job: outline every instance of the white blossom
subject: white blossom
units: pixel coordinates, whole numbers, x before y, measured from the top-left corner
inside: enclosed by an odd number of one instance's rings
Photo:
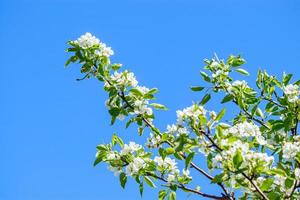
[[[178,123],[182,123],[185,119],[192,118],[197,120],[199,117],[200,116],[205,116],[206,112],[207,112],[204,108],[203,106],[198,106],[200,105],[193,104],[193,105],[182,110],[179,110],[175,113],[177,113],[177,119]]]
[[[174,181],[176,177],[175,176],[174,174],[168,174],[167,179],[168,184],[169,183]]]
[[[114,151],[110,151],[107,156],[106,159],[109,160],[115,160],[120,159],[120,155],[116,152]]]
[[[222,164],[222,160],[223,160],[222,156],[219,154],[218,154],[212,158],[212,167],[215,168],[221,168]]]
[[[135,77],[133,73],[126,70],[123,72],[119,72],[115,71],[110,77],[111,80],[118,86],[132,87],[136,87],[138,83],[138,82]],[[107,82],[105,82],[105,87],[110,87],[111,85]]]
[[[74,43],[79,45],[81,48],[86,49],[91,47],[95,45],[99,45],[100,44],[100,40],[94,36],[90,33],[86,33],[83,35],[79,37],[81,38],[78,38],[78,39],[74,41]]]
[[[135,88],[137,89],[144,94],[148,93],[150,90],[150,89],[144,86],[136,86]]]
[[[228,135],[230,132],[233,136],[240,137],[255,137],[258,143],[262,145],[266,145],[266,141],[264,137],[262,136],[258,126],[252,123],[245,121],[246,122],[239,123],[230,128],[225,130],[224,133],[224,135]]]
[[[138,158],[134,158],[132,162],[130,163],[129,164],[126,168],[126,173],[131,176],[136,175],[138,174],[139,170],[145,167],[146,165],[145,161],[141,158],[137,157]]]
[[[122,171],[122,169],[118,167],[114,167],[110,165],[109,164],[108,169],[114,173],[114,176],[118,176]]]
[[[291,142],[286,142],[283,146],[282,148],[283,158],[287,159],[285,160],[290,160],[294,159],[296,155],[300,152],[300,143],[298,142],[293,143]]]
[[[293,103],[297,101],[298,99],[298,97],[300,94],[299,86],[297,85],[290,84],[286,86],[283,89],[283,90],[285,94],[286,96],[287,94],[288,100],[288,101]]]
[[[142,147],[142,146],[138,144],[137,144],[134,142],[130,142],[128,146],[128,144],[125,144],[123,148],[120,152],[120,155],[124,156],[123,155],[131,154],[143,148]]]
[[[164,159],[161,157],[156,156],[154,159],[154,160],[157,164],[160,167],[164,170],[174,174],[178,174],[179,172],[178,167],[177,169],[177,164],[175,160],[168,157],[165,157]]]
[[[161,141],[161,136],[159,135],[154,135],[151,133],[150,132],[150,136],[147,140],[146,146],[149,148],[155,148],[159,146]]]
[[[144,115],[142,114],[152,115],[153,113],[153,112],[152,108],[148,107],[149,102],[146,100],[136,100],[134,103],[134,110],[135,114],[140,114]]]

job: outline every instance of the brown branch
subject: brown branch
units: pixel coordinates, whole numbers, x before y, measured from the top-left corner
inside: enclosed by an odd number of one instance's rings
[[[228,198],[226,197],[222,197],[218,196],[205,193],[199,191],[185,186],[186,185],[180,184],[176,184],[177,187],[185,191],[186,191],[202,196],[210,199],[221,200],[227,200]],[[155,175],[157,174],[147,173],[147,176],[151,176],[162,181],[166,183],[168,183],[168,181],[162,177]],[[166,187],[171,187],[167,185],[166,185]]]

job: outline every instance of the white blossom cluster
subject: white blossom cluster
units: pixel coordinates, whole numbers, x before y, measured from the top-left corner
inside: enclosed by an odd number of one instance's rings
[[[78,40],[72,41],[83,49],[88,49],[97,45],[98,47],[99,48],[95,51],[95,55],[100,56],[102,56],[109,57],[114,54],[113,49],[112,51],[111,47],[107,47],[105,43],[99,42],[101,41],[90,33],[85,33],[85,34],[81,36],[77,39]]]
[[[165,157],[164,159],[161,157],[156,156],[154,159],[154,160],[157,164],[157,165],[161,170],[164,173],[168,173],[167,181],[170,182],[174,181],[175,179],[179,174],[179,170],[177,166],[177,164],[175,160],[168,157]]]
[[[140,169],[144,168],[145,166],[146,168],[146,162],[144,161],[145,160],[139,157],[135,157],[137,158],[134,158],[132,162],[130,162],[128,166],[126,168],[126,173],[130,176],[137,175]]]
[[[115,71],[110,77],[111,81],[113,81],[114,85],[124,87],[136,87],[138,83],[138,82],[135,77],[134,73],[130,72],[129,73],[126,69],[124,72],[119,72]],[[104,87],[111,87],[109,83],[107,82],[106,81]]]
[[[290,84],[286,86],[283,89],[284,94],[287,96],[289,102],[293,103],[297,101],[298,99],[298,97],[300,94],[299,86],[297,85]]]
[[[150,136],[147,140],[146,146],[149,148],[156,148],[160,146],[161,142],[161,136],[157,134],[158,135],[155,135],[151,133],[150,132]]]
[[[237,80],[231,83],[227,82],[225,84],[227,88],[227,90],[230,94],[234,94],[234,88],[237,88],[243,90],[251,87],[248,86],[248,84],[245,80],[239,81],[241,80]]]
[[[240,152],[243,158],[243,162],[242,163],[241,168],[247,167],[249,170],[253,169],[257,166],[265,166],[263,167],[268,168],[273,164],[274,160],[274,156],[269,156],[267,155],[269,154],[252,151],[249,147],[248,143],[243,143],[242,141],[238,140],[234,142],[233,142],[228,149],[221,152],[221,154],[216,154],[212,159],[212,167],[217,168],[222,168],[222,166],[223,162],[227,162],[232,160],[233,156],[235,155],[237,151],[241,151]]]
[[[110,151],[106,157],[107,160],[116,160],[120,159],[120,155],[115,151]]]
[[[205,117],[207,111],[203,108],[205,107],[195,104],[193,104],[193,105],[182,110],[179,110],[176,112],[177,116],[177,121],[180,125],[183,121],[188,120],[192,119],[191,118],[197,121],[198,121],[200,116]]]
[[[180,125],[177,125],[173,124],[171,125],[167,125],[167,131],[166,133],[174,135],[178,136],[177,137],[181,135],[189,135],[189,132],[186,127],[184,127]]]
[[[100,40],[94,36],[90,33],[86,32],[88,33],[86,33],[78,38],[78,39],[73,42],[76,44],[78,44],[81,48],[86,49],[92,47],[96,45],[100,45]]]
[[[276,186],[278,186],[281,192],[285,193],[286,195],[290,195],[293,189],[293,187],[289,188],[286,188],[285,181],[286,181],[286,177],[281,175],[275,175],[274,177],[274,181],[272,187],[275,189]]]
[[[120,150],[120,155],[122,156],[135,153],[136,152],[141,149],[142,149],[142,146],[138,144],[137,144],[134,142],[130,142],[129,144],[125,144],[121,151]]]
[[[233,136],[238,137],[247,137],[245,138],[251,137],[255,137],[257,141],[260,145],[265,145],[266,143],[266,141],[264,137],[262,136],[261,131],[260,131],[258,126],[253,123],[250,123],[246,121],[239,123],[230,128],[225,130],[224,133],[224,135],[232,134]]]
[[[138,115],[140,114],[142,115],[146,114],[150,116],[151,114],[152,116],[153,112],[152,108],[151,108],[147,105],[150,103],[146,100],[136,100],[134,103],[134,113]]]
[[[297,142],[286,142],[283,146],[282,148],[283,158],[287,160],[288,161],[290,161],[294,159],[299,152],[300,154],[300,142],[296,141]]]

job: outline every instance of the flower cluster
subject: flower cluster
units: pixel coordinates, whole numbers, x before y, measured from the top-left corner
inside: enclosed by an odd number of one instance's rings
[[[107,47],[105,43],[99,42],[101,41],[90,33],[86,33],[78,38],[77,40],[73,41],[73,43],[77,45],[81,48],[84,49],[88,49],[93,47],[97,47],[94,53],[95,53],[96,56],[102,56],[109,57],[114,54],[113,49],[112,51],[111,47]]]
[[[198,122],[200,117],[205,117],[207,111],[203,108],[205,107],[195,104],[193,104],[193,105],[182,110],[178,110],[176,113],[177,113],[177,122],[180,124],[185,121],[190,121],[192,119]]]
[[[160,146],[161,144],[161,136],[157,134],[158,135],[155,135],[151,133],[150,132],[150,136],[147,140],[146,146],[149,148],[156,148]]]
[[[283,146],[282,148],[283,158],[289,161],[293,160],[296,156],[299,152],[300,154],[300,142],[286,142]]]
[[[239,123],[230,128],[225,130],[224,133],[224,135],[232,134],[230,135],[241,138],[246,137],[244,138],[254,137],[260,145],[265,145],[266,143],[266,141],[264,137],[262,136],[261,131],[260,131],[258,126],[252,123],[250,123],[246,121]]]
[[[138,144],[137,144],[134,142],[130,142],[129,144],[125,144],[122,150],[120,151],[120,155],[124,156],[123,155],[133,154],[133,153],[138,151],[138,150],[142,149],[142,146]]]
[[[115,71],[110,77],[110,79],[114,85],[114,86],[123,87],[136,87],[138,83],[138,82],[135,77],[134,73],[130,72],[129,73],[126,69],[124,72],[119,72]],[[112,87],[109,82],[106,81],[104,87]]]
[[[78,39],[74,41],[74,43],[79,45],[81,48],[85,49],[90,48],[96,45],[100,45],[100,40],[94,36],[90,33],[86,32],[88,33],[86,33],[78,38]]]
[[[173,124],[171,125],[167,125],[167,132],[165,132],[169,134],[176,135],[178,138],[181,135],[189,135],[189,132],[187,128],[180,125],[177,125]]]
[[[242,141],[238,140],[230,144],[226,144],[228,145],[226,149],[220,153],[216,154],[212,159],[212,167],[215,168],[222,168],[222,167],[226,168],[226,166],[231,166],[231,162],[236,154],[239,152],[241,156],[242,162],[240,166],[241,170],[243,168],[247,168],[248,171],[251,171],[256,170],[257,167],[263,168],[260,170],[265,170],[270,168],[272,165],[274,161],[274,157],[272,156],[268,156],[268,154],[264,153],[256,152],[250,149],[248,143],[243,143]]]
[[[132,162],[130,162],[128,166],[126,168],[126,173],[130,176],[138,175],[139,170],[143,169],[146,165],[146,163],[142,158],[138,157],[137,157],[135,158],[134,158]]]
[[[290,84],[286,86],[283,89],[284,94],[287,96],[289,102],[293,103],[297,101],[298,99],[298,97],[300,94],[299,86],[297,85]]]
[[[149,101],[145,100],[136,100],[134,103],[134,113],[138,115],[142,115],[147,114],[149,116],[153,114],[153,112],[152,108],[148,107]]]
[[[177,164],[175,160],[168,157],[167,157],[163,159],[162,157],[157,157],[157,155],[154,159],[154,160],[157,164],[159,171],[161,171],[163,173],[168,173],[168,179],[167,177],[168,182],[171,182],[175,180],[176,176],[178,176],[179,172],[178,167],[177,169]]]

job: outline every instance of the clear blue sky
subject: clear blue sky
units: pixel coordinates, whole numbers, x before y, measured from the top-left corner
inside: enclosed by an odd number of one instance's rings
[[[76,38],[87,31],[92,32],[113,48],[115,52],[114,61],[123,63],[125,67],[135,72],[142,85],[161,88],[157,100],[169,106],[169,111],[158,114],[158,126],[163,128],[165,124],[174,122],[176,110],[187,106],[192,102],[200,99],[202,95],[190,92],[188,86],[202,83],[199,74],[203,59],[212,56],[214,51],[221,57],[240,53],[248,60],[246,67],[253,76],[259,68],[264,68],[275,74],[279,74],[283,71],[296,73],[299,79],[300,55],[300,1],[222,0],[180,0],[105,0],[0,0],[0,57],[1,74],[0,85],[1,89],[0,108],[0,200],[131,200],[140,199],[137,186],[130,180],[126,190],[122,190],[116,177],[106,170],[105,164],[94,168],[92,164],[97,144],[109,141],[111,133],[116,132],[125,137],[126,141],[133,140],[143,143],[144,139],[138,139],[135,130],[123,131],[124,124],[120,123],[115,127],[109,127],[109,117],[103,103],[107,96],[102,90],[102,85],[95,80],[80,82],[74,80],[80,76],[78,67],[64,68],[64,63],[68,56],[65,52],[67,40]],[[147,188],[143,199],[148,200],[156,199],[156,192]],[[215,187],[205,184],[203,190],[212,193],[217,193]],[[202,199],[195,196],[180,195],[178,199]],[[196,179],[202,183],[207,183],[199,175]],[[221,107],[210,104],[212,108],[219,110]]]

